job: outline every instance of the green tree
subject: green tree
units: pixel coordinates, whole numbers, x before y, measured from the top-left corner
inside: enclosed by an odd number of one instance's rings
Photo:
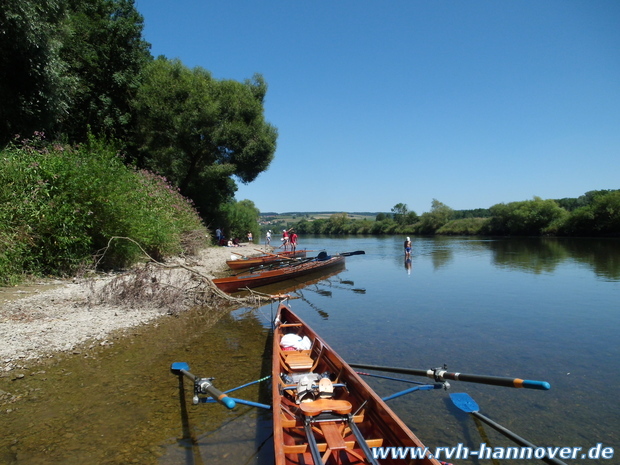
[[[227,203],[223,206],[223,211],[225,215],[225,228],[228,238],[237,238],[242,239],[246,238],[248,232],[252,232],[256,242],[259,241],[260,230],[258,224],[258,220],[260,212],[253,202],[247,199],[236,202],[232,201]]]
[[[59,56],[60,43],[58,26],[66,14],[61,0],[20,0],[18,1],[3,1],[0,10],[0,144],[4,145],[17,133],[30,137],[35,131],[51,130],[57,121],[67,114],[70,102],[70,95],[75,87],[74,79],[67,72],[66,65]]]
[[[260,74],[242,83],[230,80],[215,81],[209,72],[199,67],[189,69],[179,61],[159,57],[147,66],[143,77],[144,81],[137,94],[135,105],[138,115],[139,164],[164,175],[180,188],[182,194],[193,200],[205,218],[211,220],[221,217],[220,206],[232,200],[237,189],[233,176],[245,183],[251,182],[263,171],[267,169],[273,158],[276,146],[277,129],[264,120],[263,101],[268,87]]]
[[[133,0],[67,0],[68,13],[63,25],[64,36],[60,55],[78,83],[72,97],[72,105],[61,127],[62,132],[68,135],[70,141],[85,141],[89,132],[123,140],[129,136],[135,119],[132,113],[131,101],[139,86],[141,71],[152,58],[149,51],[150,45],[142,39],[143,18],[136,9]]]
[[[394,220],[400,225],[405,225],[408,212],[407,205],[403,203],[397,203],[391,210]]]
[[[420,221],[416,226],[416,231],[421,234],[435,234],[437,230],[446,224],[450,219],[453,213],[452,209],[438,200],[432,199],[431,210],[432,211],[423,213],[420,217]]]
[[[506,204],[497,204],[491,207],[490,209],[493,216],[487,225],[491,234],[534,235],[540,235],[546,232],[546,229],[551,227],[555,224],[561,223],[567,217],[567,212],[562,208],[553,200],[544,200],[539,197],[534,197],[534,199],[529,201],[513,202]]]
[[[620,235],[620,191],[608,191],[608,192],[593,196],[590,204],[579,208],[575,209],[566,220],[561,228],[563,234],[580,236],[587,235]]]
[[[342,234],[347,232],[347,226],[349,222],[347,213],[343,212],[344,213],[333,214],[329,217],[327,228],[328,229],[327,233],[334,234]]]

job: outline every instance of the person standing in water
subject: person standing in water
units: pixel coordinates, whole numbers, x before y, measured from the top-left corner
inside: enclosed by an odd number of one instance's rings
[[[412,244],[410,238],[411,237],[407,237],[404,243],[404,247],[405,255],[406,258],[410,258],[411,256]]]

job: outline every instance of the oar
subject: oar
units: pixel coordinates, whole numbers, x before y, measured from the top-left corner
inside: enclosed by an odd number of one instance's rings
[[[350,363],[349,365],[354,368],[359,368],[380,371],[421,376],[426,376],[437,381],[442,380],[454,380],[508,387],[533,389],[540,390],[549,390],[551,387],[549,383],[544,381],[529,380],[525,380],[518,378],[503,377],[460,373],[454,373],[448,372],[443,369],[433,369],[427,370],[380,366]]]
[[[244,255],[239,253],[233,252],[231,251],[232,254],[237,255],[242,257],[247,258],[246,255]]]
[[[214,387],[211,381],[213,379],[204,378],[200,378],[196,376],[189,371],[189,365],[184,362],[176,362],[171,365],[171,372],[178,376],[185,376],[194,382],[194,404],[198,404],[198,394],[208,394],[220,403],[230,409],[234,408],[236,404],[234,400]]]
[[[358,255],[365,254],[365,251],[361,250],[357,250],[359,251],[349,252],[345,252],[337,254],[338,255],[347,257],[346,256]]]
[[[524,447],[532,448],[532,450],[538,449],[538,447],[530,442],[502,426],[485,416],[479,413],[479,407],[475,401],[466,393],[451,393],[450,397],[455,406],[465,412],[470,413],[496,430],[512,440],[516,443]],[[555,465],[567,465],[566,463],[554,457],[545,457],[540,459],[547,463]],[[550,448],[546,448],[546,452],[549,453],[557,449]]]
[[[265,251],[264,251],[257,249],[253,249],[267,255],[275,257],[279,257],[279,258],[287,260],[291,260],[293,258],[279,254],[275,254]]]

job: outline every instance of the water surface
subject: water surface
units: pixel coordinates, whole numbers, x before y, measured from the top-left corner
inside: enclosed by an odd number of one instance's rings
[[[620,444],[620,407],[616,397],[620,374],[620,346],[616,332],[620,326],[620,240],[563,239],[415,238],[412,263],[405,263],[401,237],[302,238],[301,246],[331,253],[365,250],[367,254],[347,257],[346,268],[322,281],[313,276],[312,284],[298,284],[290,306],[348,361],[426,369],[446,365],[450,371],[545,380],[552,384],[550,392],[512,389],[453,381],[449,391],[414,392],[388,403],[429,447],[454,446],[461,442],[474,449],[482,442],[495,446],[514,444],[488,427],[478,428],[471,417],[452,406],[449,392],[468,392],[478,403],[482,413],[538,445],[581,447],[586,451],[598,443],[617,449]],[[0,378],[0,399],[4,399],[0,413],[0,463],[15,464],[129,463],[154,464],[217,464],[272,463],[270,412],[240,405],[231,412],[216,404],[191,405],[191,386],[181,386],[169,370],[171,362],[186,361],[196,375],[216,377],[215,383],[222,391],[270,374],[269,324],[274,306],[258,308],[213,313],[200,308],[176,318],[168,317],[113,340],[115,344],[54,359],[47,366],[24,369],[24,379]],[[251,400],[269,403],[269,380],[235,394]],[[367,379],[382,396],[408,387],[394,381]],[[608,460],[579,460],[566,463],[615,463]],[[465,463],[492,463],[468,459]]]

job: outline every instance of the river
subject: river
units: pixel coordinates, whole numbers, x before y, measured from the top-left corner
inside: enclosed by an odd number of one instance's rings
[[[427,369],[447,365],[448,371],[549,381],[551,391],[515,389],[452,381],[450,390],[415,392],[388,402],[391,407],[429,447],[453,447],[460,443],[476,451],[483,442],[492,447],[514,445],[508,439],[457,409],[450,400],[450,392],[466,392],[479,403],[480,412],[537,445],[549,447],[581,447],[584,454],[599,444],[616,449],[620,446],[620,405],[617,401],[620,361],[620,239],[495,238],[413,238],[413,257],[409,264],[402,253],[404,237],[301,237],[300,246],[330,253],[364,250],[366,254],[347,257],[344,271],[296,290],[290,306],[349,362]],[[269,412],[243,405],[229,411],[217,404],[192,405],[190,387],[186,384],[181,395],[177,378],[169,372],[171,362],[187,362],[196,376],[215,377],[214,384],[222,391],[269,375],[269,325],[274,305],[209,314],[200,309],[135,330],[116,339],[114,346],[63,356],[33,370],[18,393],[24,397],[13,412],[2,412],[0,463],[99,464],[266,464],[272,461]],[[261,402],[269,402],[269,382],[265,381],[236,392],[235,396]],[[370,378],[366,381],[382,396],[407,388],[399,382]],[[614,459],[581,459],[581,451],[571,463],[614,463]],[[470,457],[457,463],[494,463]]]

